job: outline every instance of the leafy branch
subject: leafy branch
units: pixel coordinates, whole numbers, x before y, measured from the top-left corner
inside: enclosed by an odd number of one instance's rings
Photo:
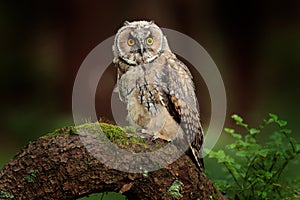
[[[269,118],[264,120],[257,128],[249,127],[240,116],[235,114],[231,116],[235,121],[237,126],[242,127],[243,133],[238,133],[235,129],[229,128],[224,128],[225,132],[232,136],[235,140],[234,142],[226,146],[226,153],[224,150],[212,151],[209,153],[209,157],[217,159],[218,162],[223,164],[230,175],[228,180],[218,183],[219,189],[228,191],[228,197],[234,199],[276,199],[285,197],[296,198],[299,196],[299,190],[292,187],[282,187],[282,185],[287,185],[287,180],[282,178],[282,174],[290,162],[293,160],[299,159],[300,149],[300,145],[291,135],[292,131],[285,126],[287,126],[287,122],[278,118],[278,116],[274,114],[269,114]],[[275,126],[276,130],[271,134],[269,139],[266,143],[258,142],[257,137],[267,130],[267,127],[271,126]],[[293,186],[297,187],[297,184]]]

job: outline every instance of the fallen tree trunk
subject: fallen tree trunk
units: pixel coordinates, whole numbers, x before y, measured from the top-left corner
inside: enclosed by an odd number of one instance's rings
[[[208,199],[225,199],[215,188],[212,182],[205,177],[204,173],[200,171],[192,161],[189,156],[185,155],[181,156],[177,161],[159,170],[147,173],[128,173],[112,169],[101,163],[87,151],[80,137],[73,128],[65,128],[56,131],[53,133],[40,138],[24,147],[15,157],[4,166],[0,173],[0,199],[52,199],[59,200],[76,199],[93,193],[113,191],[122,193],[129,199],[199,199],[203,200]],[[115,136],[113,125],[104,124],[109,129],[104,129],[105,133],[111,136]],[[125,147],[133,146],[130,141],[125,143]]]

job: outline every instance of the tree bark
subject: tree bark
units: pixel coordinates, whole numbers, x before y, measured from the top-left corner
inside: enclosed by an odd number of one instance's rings
[[[129,199],[190,199],[225,199],[215,188],[212,182],[206,178],[204,173],[198,169],[189,156],[183,155],[175,162],[162,169],[144,174],[142,173],[128,173],[112,169],[101,163],[93,156],[86,149],[82,142],[81,137],[75,132],[73,128],[63,128],[32,142],[25,147],[10,161],[3,168],[0,173],[0,199],[50,199],[61,200],[76,199],[93,193],[113,191],[122,193]],[[113,135],[114,129],[103,130],[107,134]],[[177,186],[173,188],[173,192],[169,189],[177,183]],[[123,146],[133,146],[128,143]],[[93,135],[87,134],[88,137]]]

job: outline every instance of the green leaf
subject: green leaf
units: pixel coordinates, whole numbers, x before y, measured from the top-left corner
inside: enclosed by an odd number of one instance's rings
[[[278,116],[274,114],[270,113],[269,114],[270,118],[274,120],[275,121],[279,120],[278,119]]]
[[[286,150],[285,153],[292,159],[297,155],[291,150]]]
[[[274,141],[268,143],[272,144],[279,146],[282,145],[282,142],[284,135],[278,132],[273,133],[271,136],[270,134],[270,139]]]
[[[267,194],[265,191],[258,191],[258,193],[259,197],[264,198],[262,199],[266,198]]]
[[[236,122],[241,123],[243,122],[243,119],[239,116],[237,114],[233,114],[232,117]]]
[[[231,149],[236,149],[237,147],[237,143],[233,143],[226,146],[228,147],[226,148]]]
[[[232,164],[235,163],[234,157],[233,159],[231,156],[227,156],[226,155],[225,160],[224,162]]]
[[[237,139],[241,139],[243,137],[239,134],[234,132],[236,131],[235,130],[230,128],[224,128],[224,131],[228,133],[233,137]]]
[[[235,131],[235,130],[230,128],[224,128],[224,131],[231,134],[236,132]]]
[[[248,143],[256,143],[256,139],[252,136],[254,135],[246,135],[245,137],[245,141]]]
[[[300,144],[295,144],[295,148],[298,153],[300,153]]]
[[[216,158],[218,162],[223,164],[227,171],[227,172],[224,178],[226,181],[226,188],[228,199],[250,199],[283,199],[280,197],[286,197],[286,199],[292,199],[290,195],[295,194],[286,191],[286,188],[291,187],[287,183],[287,178],[282,176],[283,172],[288,164],[292,161],[296,161],[300,162],[299,156],[300,154],[300,143],[289,135],[292,131],[286,128],[287,122],[279,119],[277,115],[270,113],[268,119],[257,128],[251,128],[243,122],[243,118],[235,114],[232,117],[238,126],[246,127],[245,135],[237,133],[231,128],[225,128],[224,131],[230,134],[235,140],[226,146],[225,152],[221,150],[217,152],[210,153],[210,157]],[[261,134],[266,131],[270,131],[266,133],[266,137],[262,137],[268,141],[266,141],[256,137],[256,135]],[[275,191],[274,188],[275,184],[280,184],[288,187],[278,187]],[[275,129],[270,129],[266,126],[276,123]],[[266,138],[270,135],[269,139]]]
[[[251,156],[254,156],[258,154],[256,153],[262,149],[262,146],[258,144],[254,143],[252,144],[250,144],[247,149],[248,152],[249,150],[249,156],[251,153]]]
[[[237,133],[236,133],[231,133],[231,136],[239,140],[243,137],[239,134]]]
[[[288,129],[281,129],[280,132],[287,134],[291,134],[292,132],[292,130]]]
[[[270,113],[269,112],[269,117],[271,117],[267,120],[265,120],[263,121],[267,124],[270,124],[274,122],[277,122],[278,120],[278,116],[274,114]]]
[[[257,154],[265,158],[265,156],[266,158],[269,152],[269,149],[263,149],[259,151],[258,150]]]
[[[219,161],[220,160],[224,160],[226,155],[225,156],[225,152],[222,150],[218,150],[220,151],[212,151],[209,153],[209,157],[211,158],[215,158]]]
[[[272,118],[267,119],[269,120],[264,120],[265,124],[270,124],[274,122],[274,119]],[[264,127],[263,126],[263,128],[264,128]]]
[[[232,114],[232,118],[236,121],[236,124],[246,128],[248,128],[248,124],[243,123],[243,118],[236,114],[234,114],[233,116]]]
[[[287,125],[287,121],[282,120],[278,120],[277,123],[280,127],[283,127]]]
[[[283,127],[287,125],[287,121],[281,120],[279,120],[278,116],[274,114],[270,113],[269,114],[270,118],[267,123],[275,122],[281,127]]]
[[[260,133],[260,130],[253,128],[252,127],[249,131],[250,134],[253,135]]]
[[[236,154],[236,156],[244,157],[248,156],[249,153],[246,151],[237,151]]]
[[[242,168],[243,167],[239,164],[235,163],[235,168],[238,170]]]

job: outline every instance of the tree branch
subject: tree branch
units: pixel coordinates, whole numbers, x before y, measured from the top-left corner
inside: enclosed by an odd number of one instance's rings
[[[203,172],[199,171],[188,155],[183,155],[175,162],[166,167],[156,171],[145,174],[137,173],[128,173],[112,169],[101,163],[86,150],[79,136],[73,128],[64,128],[56,131],[55,132],[40,138],[24,147],[11,161],[4,166],[0,173],[0,199],[58,199],[63,200],[74,199],[94,193],[99,192],[115,191],[122,193],[130,199],[199,199],[203,200],[208,199],[225,199],[215,188],[211,181],[206,178]],[[103,131],[109,136],[117,135],[115,126],[101,123],[104,126],[109,128]],[[124,147],[133,146],[127,144],[136,141],[127,141],[127,143],[122,142]]]

